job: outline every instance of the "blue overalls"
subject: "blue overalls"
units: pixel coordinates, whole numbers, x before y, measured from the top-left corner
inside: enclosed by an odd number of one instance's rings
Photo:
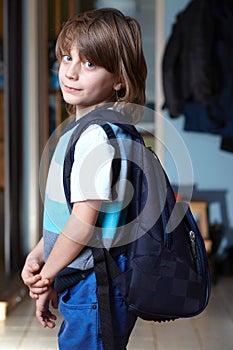
[[[91,272],[86,279],[83,280],[73,287],[66,290],[61,294],[59,301],[59,310],[64,319],[58,335],[59,350],[104,350],[101,335],[100,322],[97,297],[97,287],[95,273]],[[115,346],[114,350],[125,350],[131,333],[136,321],[136,316],[128,312],[124,301],[116,288],[114,288],[114,292],[111,296],[112,320]],[[118,264],[121,269],[124,270],[126,256],[122,255],[118,259]]]

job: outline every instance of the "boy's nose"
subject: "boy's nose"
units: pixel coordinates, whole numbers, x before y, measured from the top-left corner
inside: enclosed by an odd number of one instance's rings
[[[66,72],[66,74],[67,78],[77,80],[79,77],[79,68],[77,64],[74,65],[73,63],[72,65],[70,65]]]

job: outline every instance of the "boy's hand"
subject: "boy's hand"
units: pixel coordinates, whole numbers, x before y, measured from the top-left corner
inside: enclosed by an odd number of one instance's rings
[[[54,328],[56,324],[54,322],[57,318],[55,314],[54,314],[50,311],[49,307],[50,301],[54,309],[58,307],[58,296],[56,291],[51,287],[50,287],[48,291],[40,295],[39,296],[38,300],[36,302],[36,317],[43,327]]]
[[[25,285],[27,285],[30,291],[29,292],[30,297],[34,299],[38,299],[39,295],[47,291],[48,289],[49,284],[49,280],[47,279],[42,280],[42,279],[39,273],[42,267],[42,265],[38,263],[36,259],[31,258],[26,260],[22,271],[21,276]]]

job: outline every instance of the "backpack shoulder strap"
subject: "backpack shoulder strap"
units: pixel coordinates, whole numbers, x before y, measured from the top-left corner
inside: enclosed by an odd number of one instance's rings
[[[72,166],[74,161],[74,157],[75,147],[80,137],[85,130],[91,125],[97,124],[101,126],[105,132],[108,138],[113,145],[115,149],[115,156],[113,162],[113,175],[112,188],[117,181],[120,171],[121,164],[120,159],[120,153],[118,144],[116,140],[115,134],[110,126],[107,122],[103,120],[95,119],[89,120],[87,119],[77,124],[77,126],[74,130],[67,147],[65,157],[63,171],[63,182],[64,190],[68,206],[71,211],[72,207],[70,196],[70,177]]]
[[[114,349],[114,341],[112,321],[110,304],[109,281],[107,263],[110,257],[107,259],[106,255],[110,255],[108,251],[104,248],[97,248],[93,247],[92,249],[94,261],[94,270],[96,275],[97,285],[97,296],[98,300],[100,317],[102,336],[104,347],[105,350],[110,350]],[[92,124],[99,124],[104,130],[109,140],[115,149],[115,156],[113,162],[113,172],[112,187],[115,184],[120,173],[121,165],[120,153],[119,146],[114,133],[110,125],[106,122],[102,120],[95,120],[88,120],[77,127],[74,131],[70,139],[66,152],[64,164],[63,181],[64,189],[68,206],[71,211],[72,209],[72,205],[70,199],[70,175],[74,159],[75,146],[82,133]],[[117,266],[115,266],[116,272],[117,270]]]

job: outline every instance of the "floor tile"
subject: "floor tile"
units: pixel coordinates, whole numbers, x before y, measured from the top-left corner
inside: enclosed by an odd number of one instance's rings
[[[156,347],[155,340],[153,332],[153,324],[154,323],[145,321],[138,319],[135,327],[131,335],[128,346],[128,350],[142,350],[155,349]]]
[[[217,285],[213,286],[209,304],[206,309],[201,315],[188,319],[182,319],[172,322],[158,323],[146,321],[138,319],[129,341],[128,350],[231,350],[233,346],[233,277],[219,278]],[[62,319],[58,316],[57,326],[53,329],[43,329],[37,321],[35,317],[35,302],[27,297],[23,301],[12,310],[5,321],[0,321],[0,350],[58,350],[57,345],[57,335]],[[83,350],[91,350],[89,349],[80,349]]]

